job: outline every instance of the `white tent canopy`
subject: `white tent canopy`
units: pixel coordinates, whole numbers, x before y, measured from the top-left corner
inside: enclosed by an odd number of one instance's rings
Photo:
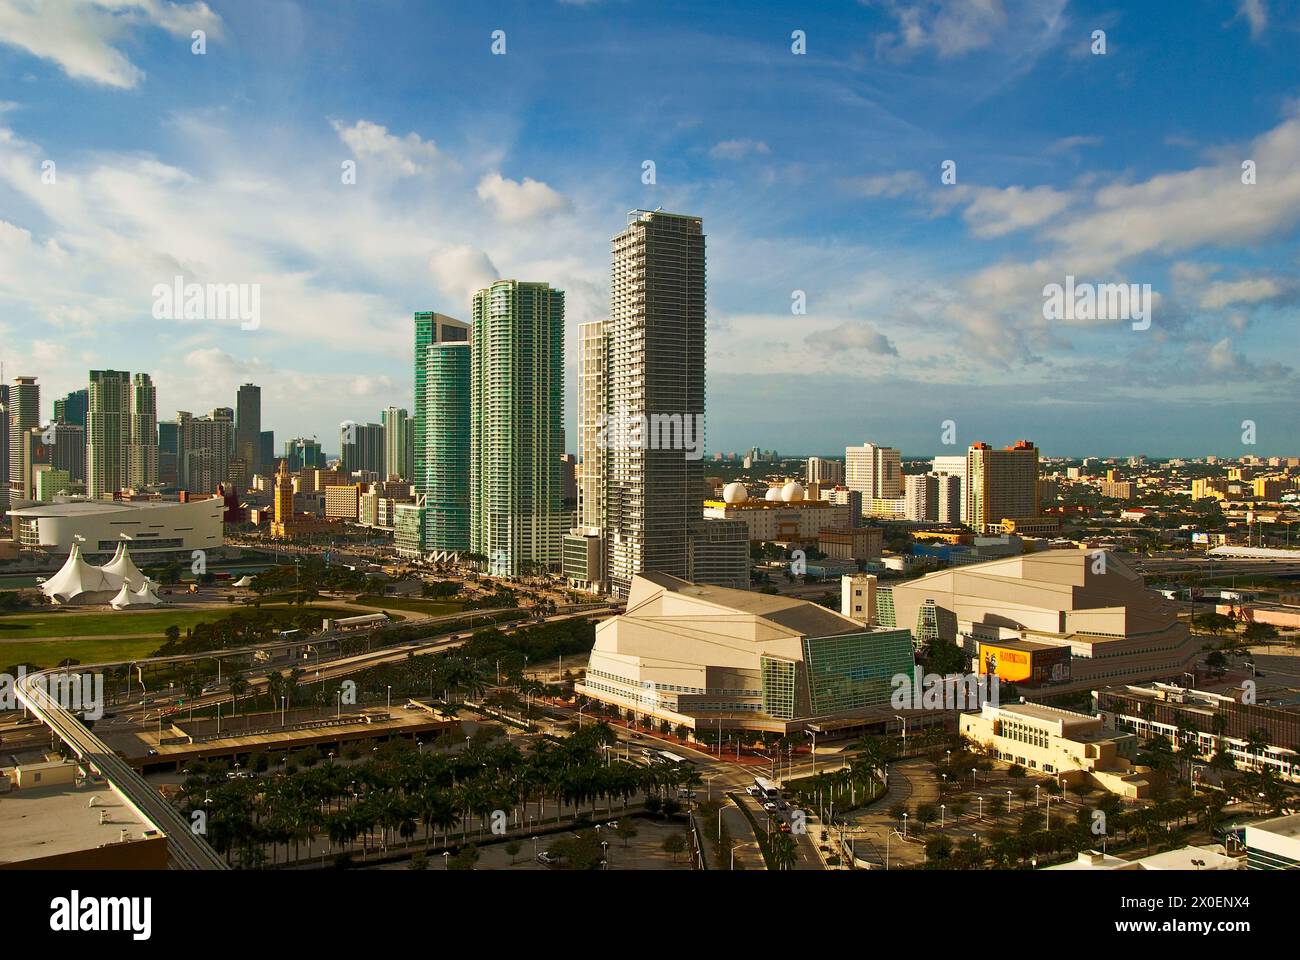
[[[238,580],[233,582],[231,586],[243,588],[252,586],[253,578],[249,575],[245,575]]]
[[[91,602],[103,602],[123,584],[121,578],[88,563],[82,557],[79,543],[73,545],[63,567],[40,587],[44,595],[57,603],[66,603],[78,599]]]
[[[120,609],[133,606],[156,606],[161,602],[147,584],[138,591],[131,591],[124,582],[117,594],[109,604],[115,609]]]
[[[148,583],[147,579],[134,563],[130,556],[126,542],[121,542],[112,560],[102,568],[105,573],[115,576],[133,591],[137,591]]]

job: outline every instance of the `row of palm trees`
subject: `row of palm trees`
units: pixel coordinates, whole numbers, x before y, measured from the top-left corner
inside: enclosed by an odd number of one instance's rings
[[[229,781],[213,787],[197,776],[184,783],[177,801],[184,816],[204,811],[208,841],[233,864],[253,868],[299,859],[302,843],[325,837],[331,852],[361,843],[363,855],[398,840],[412,842],[422,831],[425,847],[468,844],[472,830],[482,838],[496,810],[505,812],[511,824],[542,818],[546,804],[593,817],[648,796],[673,798],[676,790],[700,778],[692,768],[672,765],[645,767],[615,759],[609,747],[617,738],[606,724],[591,724],[563,740],[543,739],[526,753],[510,742],[474,742],[454,753],[425,752],[399,740],[376,750],[372,759],[353,765],[327,762],[299,772],[260,779]]]

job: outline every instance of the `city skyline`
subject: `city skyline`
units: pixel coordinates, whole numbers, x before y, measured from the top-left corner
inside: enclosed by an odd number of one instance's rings
[[[1300,218],[1300,123],[1288,61],[1288,5],[1149,3],[1141,13],[1096,10],[1062,0],[1016,0],[1005,5],[845,4],[821,12],[759,5],[745,17],[646,11],[619,4],[504,5],[490,24],[470,12],[402,5],[364,14],[326,3],[278,20],[261,7],[178,4],[174,20],[146,10],[130,22],[86,16],[84,46],[74,52],[46,44],[20,16],[0,41],[0,75],[11,81],[0,107],[0,229],[9,268],[0,272],[6,369],[40,377],[49,397],[83,386],[87,368],[149,369],[164,411],[223,406],[241,382],[263,384],[263,418],[282,435],[331,437],[339,422],[391,406],[412,409],[407,321],[416,310],[467,316],[472,292],[500,279],[540,277],[566,293],[566,435],[576,435],[577,324],[604,319],[609,304],[607,246],[627,209],[687,210],[710,223],[709,450],[743,449],[756,443],[800,454],[829,453],[863,435],[918,454],[941,453],[941,424],[956,420],[958,443],[1034,436],[1046,455],[1280,454],[1299,447],[1294,349],[1283,335],[1295,313],[1293,233]],[[1043,289],[1070,279],[1152,285],[1151,327],[1043,318]],[[254,330],[231,318],[156,320],[154,288],[185,282],[259,285],[260,316]],[[428,86],[408,52],[432,35],[441,62],[464,80],[453,92]],[[628,34],[681,84],[645,99],[646,71],[625,69]],[[363,78],[352,68],[383,47],[390,72]],[[308,84],[324,48],[341,79]],[[207,30],[206,53],[191,54],[190,27]],[[1242,421],[1257,424],[1257,446],[1242,450]],[[1213,79],[1186,68],[1193,59],[1214,59]],[[506,53],[492,54],[490,32],[506,30]],[[792,31],[806,34],[806,52],[792,51]]]

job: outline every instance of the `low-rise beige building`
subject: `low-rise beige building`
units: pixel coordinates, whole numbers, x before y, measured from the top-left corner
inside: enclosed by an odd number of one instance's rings
[[[1102,718],[1046,705],[1022,702],[1005,705],[983,704],[980,713],[963,714],[959,721],[959,733],[996,755],[998,759],[1053,776],[1061,783],[1072,786],[1086,782],[1132,799],[1148,796],[1150,784],[1146,769],[1136,767],[1132,760],[1137,744],[1136,736],[1105,729]]]

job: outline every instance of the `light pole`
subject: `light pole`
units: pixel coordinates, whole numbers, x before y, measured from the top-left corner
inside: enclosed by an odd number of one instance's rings
[[[902,731],[903,753],[905,756],[907,749],[906,743],[907,739],[907,722],[905,717],[901,715],[894,715],[894,719],[899,719]]]

